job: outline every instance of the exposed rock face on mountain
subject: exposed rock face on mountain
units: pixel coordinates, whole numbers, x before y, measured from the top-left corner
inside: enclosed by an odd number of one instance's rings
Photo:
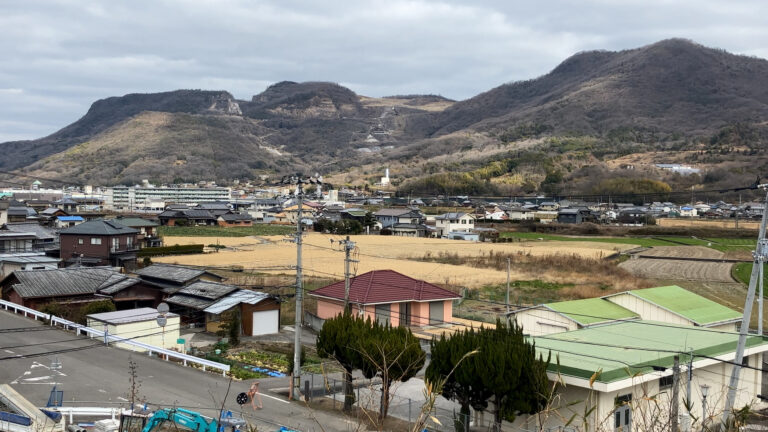
[[[0,151],[4,156],[0,161],[0,169],[14,169],[28,165],[49,155],[63,151],[72,146],[90,139],[108,128],[145,111],[158,111],[162,112],[199,114],[206,113],[227,113],[227,111],[240,111],[229,92],[219,91],[179,90],[169,92],[146,94],[131,94],[120,97],[112,97],[95,102],[84,116],[75,122],[51,135],[37,140],[8,142],[0,144]],[[234,103],[234,107],[230,107],[228,103]]]
[[[670,40],[621,52],[593,51],[576,54],[545,75],[535,79],[503,85],[456,104],[440,96],[420,95],[368,98],[337,84],[321,82],[278,82],[249,100],[237,100],[226,91],[181,90],[154,94],[133,94],[96,101],[82,118],[50,136],[36,140],[0,144],[0,170],[22,169],[34,174],[99,184],[128,183],[147,178],[160,182],[205,179],[225,180],[275,172],[344,168],[370,163],[390,163],[429,158],[443,164],[471,157],[487,157],[488,149],[520,136],[507,131],[521,128],[551,135],[609,136],[619,129],[651,134],[645,145],[675,137],[708,137],[725,126],[737,123],[759,125],[768,120],[768,60],[735,55],[682,40]]]

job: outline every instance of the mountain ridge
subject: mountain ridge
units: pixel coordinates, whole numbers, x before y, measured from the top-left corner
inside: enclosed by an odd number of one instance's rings
[[[81,119],[53,134],[35,141],[0,143],[6,157],[0,160],[0,170],[24,168],[27,173],[58,175],[99,183],[131,182],[146,177],[168,182],[185,174],[178,166],[222,180],[304,169],[342,171],[359,165],[404,163],[433,154],[452,155],[460,161],[468,150],[482,154],[482,149],[535,135],[609,137],[619,131],[626,136],[644,136],[644,144],[708,138],[722,128],[737,123],[760,124],[768,118],[768,60],[736,55],[680,39],[671,39],[632,49],[620,51],[595,50],[576,53],[539,78],[503,84],[468,99],[456,102],[436,95],[404,95],[370,99],[336,83],[281,81],[246,100],[238,100],[226,91],[184,90],[107,98],[95,102]],[[204,168],[205,159],[197,156],[180,163],[183,154],[174,154],[174,159],[160,151],[170,143],[195,155],[238,153],[248,161],[225,157],[211,159],[217,164],[233,164],[230,170]],[[123,169],[102,175],[97,158],[75,158],[70,150],[88,144],[89,151],[121,156],[109,160]],[[156,127],[145,113],[164,113],[165,126],[152,129],[154,136],[140,127]],[[140,144],[132,143],[130,134],[118,131],[129,126],[146,141]],[[632,151],[628,144],[623,151]]]

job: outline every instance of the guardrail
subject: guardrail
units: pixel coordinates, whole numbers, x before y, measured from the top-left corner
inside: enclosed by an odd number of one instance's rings
[[[75,330],[77,335],[84,334],[91,337],[98,337],[104,339],[105,344],[109,344],[110,342],[121,343],[146,350],[149,356],[156,354],[162,357],[167,361],[171,358],[181,361],[185,367],[189,363],[196,364],[201,366],[203,371],[209,368],[221,370],[224,377],[230,369],[230,365],[225,364],[181,353],[171,350],[139,342],[130,338],[124,338],[109,334],[105,331],[92,328],[55,316],[48,314],[4,300],[0,300],[0,306],[7,310],[13,309],[15,313],[23,313],[25,317],[31,316],[35,319],[49,320],[51,326],[59,325],[68,330]]]

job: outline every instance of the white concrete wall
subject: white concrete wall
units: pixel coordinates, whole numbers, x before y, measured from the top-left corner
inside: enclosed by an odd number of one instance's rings
[[[659,390],[659,378],[671,374],[671,370],[626,380],[626,386],[608,391],[589,390],[588,385],[578,386],[571,383],[564,387],[559,385],[557,395],[553,400],[552,410],[540,416],[520,416],[512,425],[522,430],[540,430],[534,427],[541,421],[548,429],[562,426],[576,413],[576,420],[571,424],[586,432],[595,431],[614,431],[615,398],[628,394],[632,395],[631,411],[633,431],[646,431],[653,422],[659,419],[667,422],[671,403],[672,387]],[[712,360],[704,360],[695,363],[691,388],[692,416],[698,419],[694,425],[694,430],[701,430],[702,404],[701,386],[705,384],[709,386],[706,416],[710,425],[717,421],[724,408],[732,365]],[[742,368],[739,382],[735,407],[740,408],[750,403],[753,409],[762,408],[766,405],[757,399],[761,386],[761,373],[757,370]],[[682,399],[686,398],[687,384],[685,366],[682,366],[679,386],[680,402],[678,410],[680,414],[687,413]],[[753,353],[747,357],[750,366],[759,367],[762,353]],[[597,408],[585,419],[588,427],[584,428],[584,418],[585,406]],[[652,430],[664,430],[657,427]]]
[[[607,300],[619,305],[639,315],[642,320],[651,320],[673,324],[686,325],[693,325],[693,322],[678,315],[672,313],[651,303],[634,296],[627,293],[624,293],[606,298]]]
[[[180,335],[180,317],[168,317],[164,333],[163,328],[159,326],[155,320],[112,325],[107,326],[110,335],[129,338],[135,341],[159,347],[170,349],[178,349],[180,346],[176,343]],[[88,327],[100,330],[104,330],[104,323],[88,317],[87,323]],[[137,347],[123,343],[115,343],[114,346],[132,351],[143,352],[147,351]]]
[[[522,326],[524,333],[534,336],[538,336],[564,332],[578,329],[578,325],[573,321],[566,318],[559,314],[545,308],[535,308],[526,310],[515,314],[515,319],[518,325]]]
[[[726,324],[722,324],[713,326],[706,327],[714,330],[725,331],[729,331],[736,332],[737,330],[737,324],[735,323],[730,323]]]

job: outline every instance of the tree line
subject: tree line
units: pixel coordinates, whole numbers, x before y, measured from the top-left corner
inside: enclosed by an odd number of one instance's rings
[[[486,411],[492,403],[495,424],[500,427],[502,420],[513,421],[519,414],[534,414],[544,409],[550,397],[551,391],[546,372],[550,361],[537,354],[535,347],[523,334],[522,329],[515,322],[509,323],[498,320],[495,327],[471,328],[431,340],[431,361],[426,370],[425,380],[428,388],[459,404],[462,408],[456,419],[456,430],[467,430],[471,410]],[[378,376],[382,381],[381,398],[378,421],[382,423],[388,412],[391,386],[394,381],[406,382],[424,366],[426,356],[417,339],[408,328],[383,324],[347,312],[326,320],[317,338],[317,348],[319,356],[336,360],[344,370],[344,411],[351,410],[355,401],[352,377],[353,371],[358,370],[368,379]]]

